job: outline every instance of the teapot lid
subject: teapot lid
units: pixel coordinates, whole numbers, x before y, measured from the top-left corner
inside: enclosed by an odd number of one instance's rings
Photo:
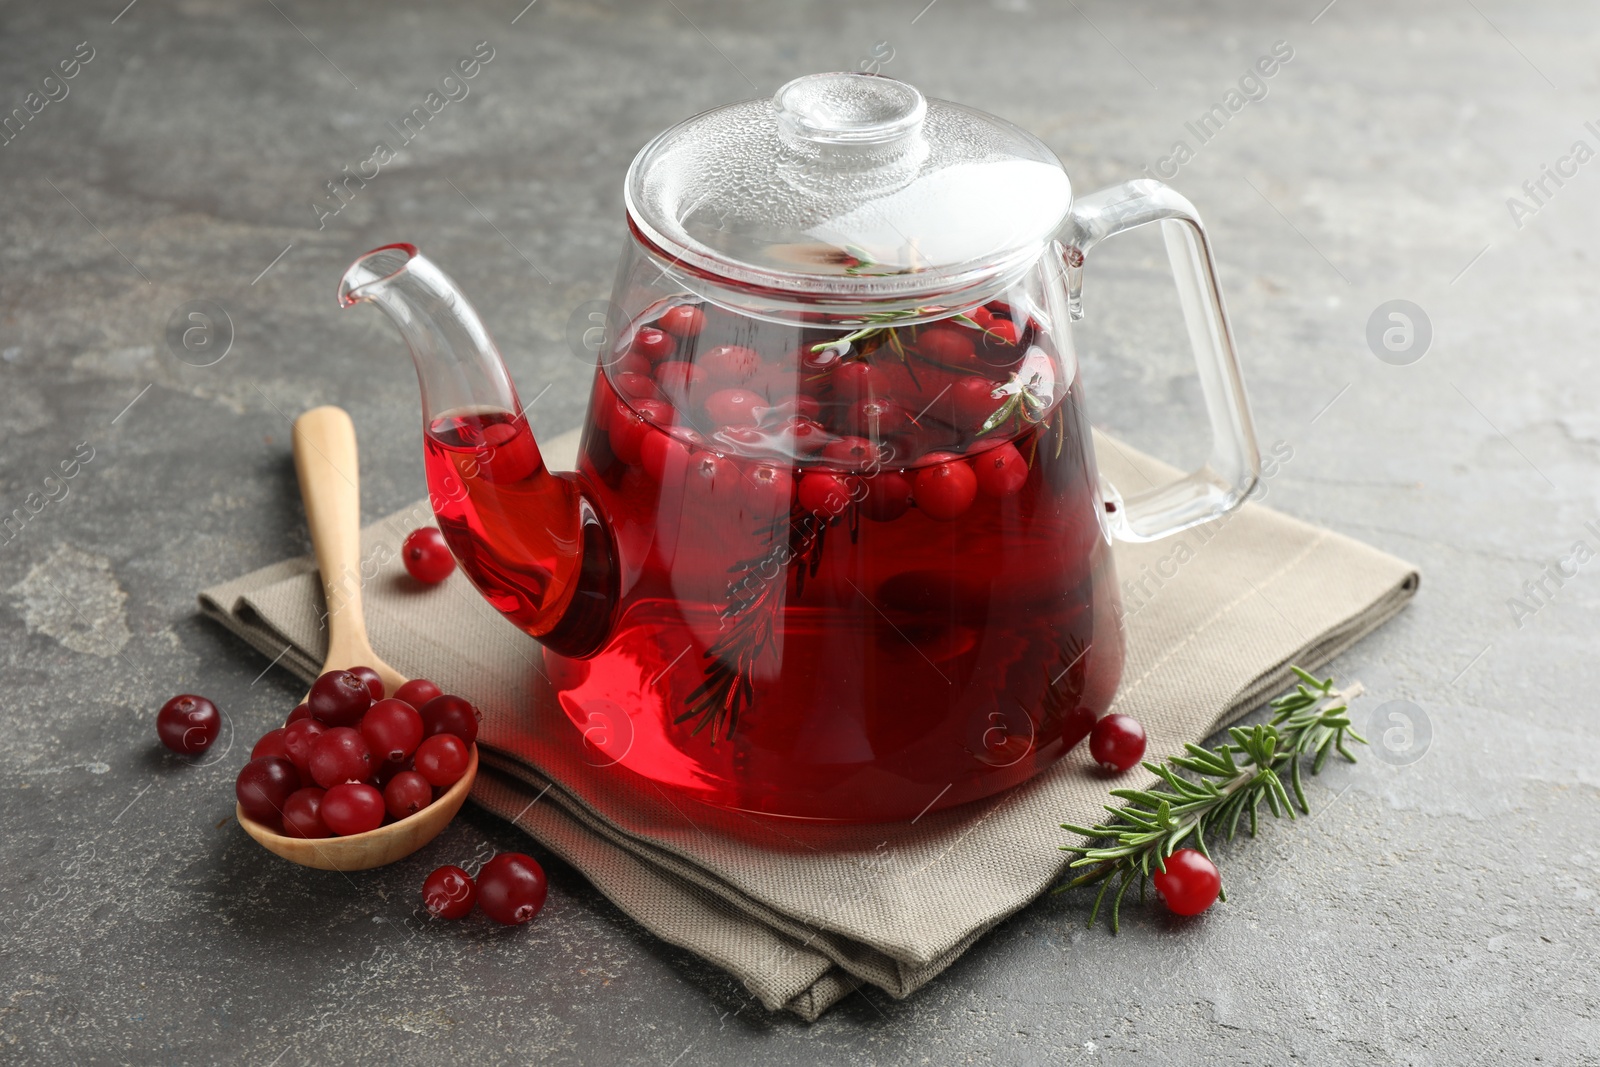
[[[772,98],[743,101],[701,113],[659,134],[632,162],[624,188],[630,222],[639,236],[679,269],[736,285],[830,301],[902,299],[971,289],[1029,267],[1070,210],[1071,184],[1058,158],[1041,141],[1002,119],[953,103],[924,97],[914,86],[881,75],[843,72],[807,75],[782,86]]]

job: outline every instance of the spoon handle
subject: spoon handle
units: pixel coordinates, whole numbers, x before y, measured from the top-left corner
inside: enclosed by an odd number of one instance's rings
[[[293,425],[294,460],[316,560],[323,585],[328,635],[327,663],[348,665],[365,662],[372,655],[363,615],[361,589],[359,469],[355,433],[351,418],[342,408],[325,406],[306,411]]]

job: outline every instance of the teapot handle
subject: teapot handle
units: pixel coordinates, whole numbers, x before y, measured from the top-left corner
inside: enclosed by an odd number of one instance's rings
[[[1207,233],[1191,202],[1159,181],[1139,179],[1105,189],[1076,200],[1063,235],[1070,314],[1073,320],[1082,319],[1082,268],[1086,254],[1104,238],[1153,222],[1160,222],[1190,339],[1194,350],[1212,430],[1212,448],[1206,465],[1177,481],[1122,499],[1113,487],[1107,495],[1111,532],[1124,541],[1143,542],[1158,539],[1226,514],[1241,504],[1260,479],[1260,460],[1253,422]]]

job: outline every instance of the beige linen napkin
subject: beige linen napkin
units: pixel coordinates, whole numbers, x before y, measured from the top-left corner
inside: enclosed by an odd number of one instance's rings
[[[1057,882],[1064,863],[1062,822],[1094,823],[1109,789],[1081,747],[1047,772],[1011,792],[904,824],[847,826],[761,819],[705,806],[614,768],[592,765],[541,682],[539,647],[483,601],[459,572],[439,587],[421,588],[403,573],[398,546],[409,531],[433,518],[424,501],[363,531],[366,618],[375,650],[405,675],[428,678],[475,701],[484,710],[482,769],[473,800],[517,824],[585,874],[601,892],[654,933],[733,972],[763,1005],[813,1019],[865,981],[899,998],[927,983],[988,930]],[[1254,707],[1288,683],[1290,662],[1314,669],[1395,614],[1416,591],[1419,576],[1411,565],[1361,543],[1251,503],[1223,520],[1150,545],[1116,545],[1116,562],[1124,587],[1128,652],[1115,709],[1138,718],[1148,731],[1150,759],[1177,752]],[[321,595],[312,560],[303,558],[269,566],[201,593],[203,611],[302,678],[311,679],[322,659]],[[1176,471],[1102,435],[1096,443],[1101,470],[1127,491],[1172,479]],[[545,455],[556,468],[575,461],[576,433],[549,442]]]

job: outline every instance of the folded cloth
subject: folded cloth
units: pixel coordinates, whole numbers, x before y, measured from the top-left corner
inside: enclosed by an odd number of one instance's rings
[[[768,819],[711,808],[609,767],[578,743],[540,679],[540,648],[489,606],[459,572],[440,586],[423,589],[404,574],[398,548],[409,531],[433,518],[425,501],[363,530],[366,620],[376,652],[405,675],[428,678],[476,702],[484,713],[475,801],[519,826],[579,870],[606,896],[653,933],[732,972],[768,1010],[789,1009],[810,1021],[865,982],[902,998],[931,980],[991,928],[1057,882],[1067,859],[1059,823],[1095,823],[1109,789],[1082,748],[1009,793],[898,824],[842,825]],[[1113,709],[1136,717],[1148,731],[1148,758],[1159,759],[1207,736],[1288,684],[1291,662],[1312,670],[1397,613],[1414,594],[1420,578],[1412,566],[1374,548],[1249,502],[1230,516],[1159,542],[1114,547],[1123,590],[1127,647],[1125,675]],[[322,595],[311,558],[270,565],[201,593],[201,610],[298,676],[312,679],[323,658]],[[1165,482],[1178,472],[1103,435],[1096,448],[1101,470],[1127,490]],[[552,467],[574,463],[577,435],[568,433],[544,450]]]

